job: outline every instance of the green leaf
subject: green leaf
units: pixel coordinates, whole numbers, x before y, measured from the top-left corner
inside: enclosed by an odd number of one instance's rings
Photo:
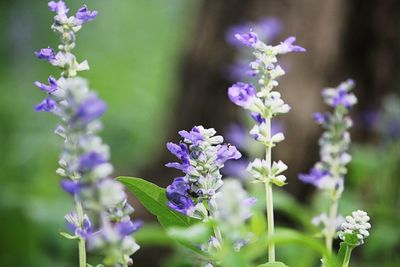
[[[207,258],[210,256],[199,248],[198,244],[206,243],[211,235],[211,231],[210,227],[206,224],[202,223],[198,223],[193,225],[189,227],[170,227],[167,232],[170,237],[177,241],[182,245],[191,250]]]
[[[78,239],[79,239],[79,237],[75,235],[71,235],[67,233],[63,232],[60,232],[60,235],[66,238],[71,240]]]
[[[345,234],[345,238],[344,242],[348,244],[350,246],[357,246],[359,241],[357,237],[357,234],[353,233],[349,234]]]
[[[168,235],[174,239],[179,241],[182,242],[199,243],[203,243],[207,242],[210,237],[211,233],[211,229],[206,224],[202,223],[198,223],[189,227],[172,227],[168,229]]]
[[[255,234],[255,235],[259,237],[263,235],[267,232],[267,225],[266,218],[264,214],[260,212],[257,212],[251,216],[250,221],[251,232]]]
[[[221,267],[250,267],[252,266],[249,260],[244,254],[239,251],[234,251],[231,246],[228,248],[224,247],[220,253],[224,254],[219,256],[221,263]]]
[[[281,262],[268,262],[270,263],[266,263],[256,266],[259,267],[288,267],[288,266]]]
[[[348,244],[344,243],[346,242],[341,242],[340,245],[339,251],[337,256],[338,258],[338,262],[343,262],[345,257],[346,249],[347,251]]]
[[[132,192],[142,204],[149,212],[156,216],[161,225],[165,227],[176,226],[187,227],[193,224],[195,220],[181,214],[172,210],[166,205],[167,201],[166,194],[164,189],[152,183],[142,179],[133,177],[118,177],[117,180],[126,186],[128,190]]]
[[[142,246],[161,246],[170,247],[175,245],[175,244],[172,239],[168,236],[164,228],[159,225],[160,224],[152,223],[147,223],[139,230],[141,231],[136,232],[134,235],[135,240]]]

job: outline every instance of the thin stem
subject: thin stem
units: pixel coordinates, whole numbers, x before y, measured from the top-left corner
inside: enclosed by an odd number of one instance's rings
[[[347,246],[346,249],[345,256],[342,267],[348,267],[349,265],[351,254],[353,247]]]
[[[266,194],[266,201],[267,215],[268,233],[268,237],[271,238],[274,234],[274,221],[273,202],[272,185],[268,180],[265,184]],[[274,242],[270,242],[268,246],[268,256],[269,262],[275,262],[275,246]],[[271,170],[271,166],[272,162],[271,158],[272,156],[272,150],[270,145],[269,145],[267,146],[266,147],[266,162],[269,170]],[[271,119],[266,119],[266,129],[269,140],[271,137]]]
[[[333,253],[332,252],[332,248],[333,238],[335,234],[335,223],[337,216],[338,205],[338,201],[336,197],[334,200],[333,198],[329,211],[329,219],[328,232],[325,239],[326,248],[327,248],[329,254]]]
[[[86,248],[85,239],[81,237],[79,240],[78,249],[79,247],[79,267],[86,267]],[[84,214],[83,213],[83,209],[82,205],[80,201],[76,199],[75,202],[76,202],[76,206],[78,218],[81,224],[83,222],[83,218]]]
[[[274,223],[273,202],[272,187],[271,183],[267,182],[266,184],[265,182],[266,194],[267,215],[268,231],[268,237],[271,238],[274,234]],[[268,248],[268,258],[269,262],[275,262],[275,246],[274,242],[270,242]]]

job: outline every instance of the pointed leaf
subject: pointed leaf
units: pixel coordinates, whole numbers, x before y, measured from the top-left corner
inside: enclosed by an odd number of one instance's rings
[[[171,209],[166,205],[167,201],[165,189],[158,186],[152,183],[147,181],[140,178],[130,177],[118,177],[117,180],[126,186],[128,190],[132,192],[142,204],[149,212],[156,216],[161,225],[167,228],[171,226],[178,226],[187,227],[191,225],[195,220],[190,218]]]

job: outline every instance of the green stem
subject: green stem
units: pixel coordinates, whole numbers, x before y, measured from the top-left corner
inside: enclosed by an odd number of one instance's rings
[[[267,216],[268,232],[268,237],[271,238],[274,234],[274,222],[273,203],[272,186],[270,182],[266,182],[268,183],[265,183],[266,193]],[[268,248],[268,258],[269,262],[275,262],[275,246],[274,242],[270,242]]]
[[[266,194],[266,201],[267,215],[268,233],[268,237],[271,238],[274,234],[274,221],[273,202],[272,185],[268,180],[265,184]],[[275,246],[274,242],[270,242],[268,246],[268,258],[269,262],[275,262]],[[272,161],[271,157],[272,157],[271,145],[266,146],[266,162],[269,170],[271,170]],[[268,139],[271,139],[271,119],[267,119],[266,122],[266,130],[268,135]]]
[[[334,226],[337,217],[338,201],[335,197],[332,202],[329,211],[329,219],[328,232],[325,239],[326,248],[327,248],[329,254],[333,253],[332,252],[332,248],[333,238],[335,234],[335,224]]]
[[[342,267],[348,267],[349,265],[351,254],[353,247],[349,246],[347,246],[346,249],[345,256]]]
[[[79,267],[86,267],[86,248],[85,239],[80,237],[78,246],[79,250]],[[82,225],[84,213],[83,212],[83,208],[81,203],[79,200],[75,200],[76,202],[76,206],[78,218]]]

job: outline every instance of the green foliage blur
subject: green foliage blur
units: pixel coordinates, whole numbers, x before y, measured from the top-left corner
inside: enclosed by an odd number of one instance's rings
[[[32,85],[35,80],[46,81],[49,74],[56,75],[60,74],[53,67],[35,58],[34,51],[47,46],[55,47],[58,43],[57,36],[50,30],[53,14],[47,10],[47,1],[14,1],[0,1],[0,30],[2,38],[0,45],[0,170],[0,215],[0,266],[59,267],[76,266],[76,244],[61,237],[58,233],[66,228],[63,217],[72,205],[71,198],[59,189],[59,178],[55,173],[61,140],[52,133],[58,120],[50,114],[34,113],[33,106],[44,98],[44,94]],[[117,173],[131,173],[145,164],[147,159],[157,154],[166,133],[165,128],[176,92],[176,71],[190,25],[197,1],[171,0],[127,0],[109,1],[105,0],[75,1],[66,0],[72,13],[83,4],[99,11],[98,19],[84,26],[78,35],[75,52],[79,60],[88,59],[91,70],[81,74],[90,80],[90,84],[109,105],[103,120],[105,127],[102,135],[111,148],[112,160]]]

